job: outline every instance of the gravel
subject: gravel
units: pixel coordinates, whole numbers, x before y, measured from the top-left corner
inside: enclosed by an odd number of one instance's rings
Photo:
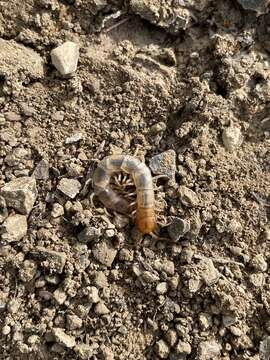
[[[51,51],[51,59],[53,64],[62,76],[63,75],[68,75],[72,74],[76,71],[79,57],[79,46],[75,43],[71,41],[66,41],[65,43],[56,48]]]

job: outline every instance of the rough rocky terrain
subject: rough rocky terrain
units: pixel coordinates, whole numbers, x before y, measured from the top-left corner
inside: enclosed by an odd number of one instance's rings
[[[270,12],[266,0],[35,0],[1,0],[0,9],[0,360],[99,359],[103,360],[142,359],[197,360],[266,360],[270,358],[270,109]],[[131,221],[123,215],[109,214],[93,195],[91,180],[97,161],[110,154],[135,154],[151,167],[153,175],[166,175],[157,180],[156,201],[160,220],[169,225],[158,228],[162,241],[139,234]]]

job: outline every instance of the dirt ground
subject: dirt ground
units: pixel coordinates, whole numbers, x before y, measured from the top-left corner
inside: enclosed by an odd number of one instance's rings
[[[236,360],[270,360],[270,190],[270,16],[265,1],[229,0],[61,0],[0,1],[0,321],[0,359],[9,360],[103,359]],[[158,240],[149,235],[141,236],[126,216],[109,213],[93,194],[92,177],[98,161],[106,155],[121,154],[136,155],[151,168],[154,175],[168,175],[156,181],[156,206],[159,220],[170,225],[159,226],[157,233],[166,240]],[[52,63],[50,51],[66,41],[76,42],[80,48],[78,67],[72,77],[61,76]],[[8,186],[19,181],[24,184],[20,191]]]

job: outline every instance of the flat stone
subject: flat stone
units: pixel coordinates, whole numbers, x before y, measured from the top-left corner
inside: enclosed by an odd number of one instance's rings
[[[98,240],[98,239],[101,235],[101,230],[97,228],[90,226],[88,226],[78,234],[78,240],[84,243],[92,242],[93,241]]]
[[[21,240],[27,233],[27,217],[23,215],[15,214],[17,215],[12,215],[7,218],[6,219],[3,223],[0,229],[1,239],[2,241],[11,242],[17,242]]]
[[[109,240],[107,241],[103,241],[95,245],[93,249],[93,254],[94,258],[102,264],[108,267],[110,267],[112,264],[117,254],[117,250],[114,248],[112,244]]]
[[[152,171],[155,175],[164,175],[168,177],[169,179],[173,180],[175,179],[176,165],[176,154],[174,150],[168,150],[151,158],[149,164],[149,166]]]
[[[56,342],[63,346],[67,348],[72,348],[76,345],[75,338],[72,336],[66,334],[63,329],[59,328],[53,328],[52,330],[52,334],[54,337]]]
[[[168,229],[169,236],[170,236],[172,240],[177,241],[185,235],[190,229],[190,222],[187,220],[182,219],[178,217],[172,217],[171,220],[171,222],[167,229]]]
[[[78,62],[79,54],[79,47],[76,43],[69,41],[68,41],[56,48],[51,51],[51,57],[53,65],[54,65],[61,75],[68,75],[73,73],[76,71]]]
[[[47,267],[50,271],[54,271],[53,270],[58,273],[62,273],[63,270],[65,265],[67,256],[64,252],[59,252],[42,247],[38,246],[31,253],[35,256],[36,256],[42,260],[44,260],[42,264],[46,269]]]
[[[37,165],[33,173],[34,178],[38,180],[47,180],[49,177],[49,164],[47,160],[42,159]]]
[[[82,319],[80,318],[76,315],[67,315],[66,317],[66,321],[68,329],[70,330],[74,330],[78,329],[82,327]]]
[[[176,347],[176,352],[179,354],[183,354],[187,355],[191,353],[192,349],[191,350],[191,345],[188,343],[183,341],[179,341]]]
[[[180,199],[183,204],[184,205],[188,207],[194,207],[198,205],[199,203],[199,199],[197,195],[194,191],[190,189],[185,186],[180,186],[178,192]]]
[[[214,284],[219,280],[220,274],[217,269],[216,269],[212,260],[210,259],[205,258],[199,262],[199,266],[201,274],[201,277],[205,284],[209,286],[213,285]]]
[[[13,122],[17,121],[21,121],[21,116],[18,114],[12,111],[8,112],[6,112],[5,115],[5,119],[8,121]]]
[[[105,272],[99,271],[97,271],[94,278],[94,283],[97,287],[102,289],[108,287],[108,281],[107,276],[103,273]]]
[[[232,125],[223,130],[222,137],[223,143],[227,151],[233,151],[240,147],[243,141],[243,137],[241,131],[241,129],[235,126]]]
[[[57,187],[57,189],[63,193],[63,194],[72,199],[74,199],[79,192],[80,192],[81,186],[80,182],[78,180],[72,179],[65,178],[61,179]]]
[[[56,289],[53,293],[54,300],[55,300],[58,304],[63,305],[67,298],[67,295],[64,290],[59,288],[60,289]]]
[[[220,344],[213,339],[214,340],[204,341],[203,341],[199,344],[198,349],[198,355],[200,360],[210,360],[218,358],[220,355],[221,350],[222,348]]]
[[[5,199],[1,196],[0,197],[0,224],[4,222],[3,221],[8,217],[8,212],[6,203]]]
[[[267,13],[267,4],[269,4],[269,1],[265,0],[237,0],[240,5],[246,10],[250,10],[254,11],[258,13],[258,15],[265,14]]]
[[[72,136],[65,139],[65,143],[66,145],[75,143],[81,140],[83,137],[82,133],[78,133],[80,132],[73,134]]]
[[[8,40],[0,39],[0,63],[1,75],[2,75],[8,78],[15,77],[21,80],[28,81],[32,79],[36,79],[44,77],[44,62],[42,58],[38,53],[31,49],[13,40]]]
[[[1,194],[5,199],[7,206],[11,207],[17,210],[24,215],[28,215],[32,209],[34,204],[36,200],[37,195],[36,180],[31,177],[21,177],[13,180],[5,185],[1,190]]]

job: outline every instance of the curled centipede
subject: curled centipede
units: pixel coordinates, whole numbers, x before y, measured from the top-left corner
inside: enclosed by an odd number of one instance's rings
[[[149,168],[135,157],[126,155],[112,155],[104,158],[98,165],[94,173],[93,180],[93,185],[95,193],[106,208],[124,214],[130,214],[130,205],[128,201],[115,192],[110,185],[110,182],[112,175],[122,172],[129,174],[132,178],[136,187],[136,192],[137,196],[136,201],[136,217],[135,222],[137,227],[142,234],[151,234],[155,229],[157,224],[155,212],[155,200],[152,177]]]

